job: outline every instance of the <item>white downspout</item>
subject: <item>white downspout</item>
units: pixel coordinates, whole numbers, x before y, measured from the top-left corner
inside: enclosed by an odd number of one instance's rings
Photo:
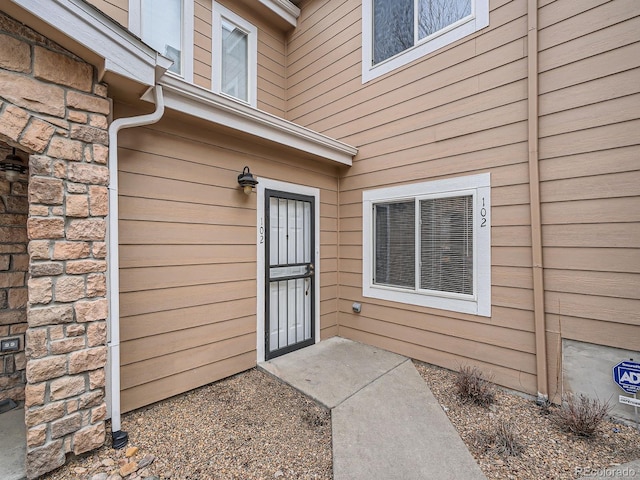
[[[118,133],[121,129],[142,126],[156,123],[164,115],[164,100],[161,85],[155,85],[154,94],[156,108],[153,113],[127,118],[119,118],[112,122],[108,129],[109,139],[108,163],[110,180],[109,185],[108,259],[108,296],[109,300],[108,343],[110,378],[110,393],[113,448],[122,448],[129,442],[127,433],[121,431],[120,376],[119,273],[118,188]]]

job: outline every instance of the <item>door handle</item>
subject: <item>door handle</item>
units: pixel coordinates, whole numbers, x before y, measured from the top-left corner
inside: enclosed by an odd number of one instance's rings
[[[313,274],[315,268],[313,263],[310,263],[307,268],[308,268],[308,272],[309,274]]]

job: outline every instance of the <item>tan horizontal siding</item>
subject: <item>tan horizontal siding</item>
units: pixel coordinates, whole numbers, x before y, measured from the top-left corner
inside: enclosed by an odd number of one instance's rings
[[[87,0],[87,2],[95,7],[127,29],[128,27],[128,18],[129,0]]]
[[[239,372],[254,365],[257,357],[256,348],[256,195],[245,196],[237,185],[237,175],[246,164],[258,176],[265,174],[274,179],[320,188],[320,218],[321,258],[319,270],[321,330],[324,337],[337,333],[337,177],[333,167],[287,153],[276,147],[257,144],[221,133],[203,122],[186,122],[167,113],[161,122],[153,126],[123,131],[119,138],[120,252],[120,295],[123,408],[129,410]],[[120,104],[116,106],[117,115],[131,115],[135,112]]]

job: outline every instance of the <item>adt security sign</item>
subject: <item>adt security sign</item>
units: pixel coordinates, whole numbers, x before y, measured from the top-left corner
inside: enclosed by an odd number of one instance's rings
[[[613,377],[616,384],[626,392],[632,394],[636,394],[640,389],[640,363],[631,361],[622,361],[613,367]]]

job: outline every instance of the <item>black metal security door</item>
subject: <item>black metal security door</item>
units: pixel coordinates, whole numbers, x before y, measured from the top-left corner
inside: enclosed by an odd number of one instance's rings
[[[315,283],[316,279],[314,262],[315,220],[314,197],[266,189],[265,194],[266,240],[265,245],[266,276],[265,309],[265,355],[267,360],[279,356],[315,343]]]

